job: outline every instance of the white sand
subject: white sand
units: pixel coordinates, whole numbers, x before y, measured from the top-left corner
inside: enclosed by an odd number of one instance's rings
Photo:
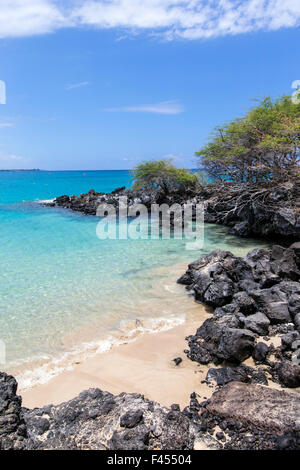
[[[167,331],[155,334],[148,334],[138,338],[135,342],[122,345],[114,348],[108,352],[99,354],[76,365],[72,371],[66,371],[45,384],[20,392],[23,398],[23,406],[30,408],[43,406],[50,403],[57,404],[72,398],[85,389],[97,387],[115,394],[123,392],[134,392],[143,394],[147,397],[167,406],[177,402],[182,407],[189,404],[190,394],[194,391],[201,395],[203,399],[210,396],[213,390],[205,384],[201,384],[201,380],[205,379],[208,367],[199,365],[189,360],[183,352],[187,345],[185,337],[195,332],[202,322],[208,315],[203,307],[199,305],[199,320],[188,320],[182,325]],[[184,361],[177,367],[172,360],[180,356]]]

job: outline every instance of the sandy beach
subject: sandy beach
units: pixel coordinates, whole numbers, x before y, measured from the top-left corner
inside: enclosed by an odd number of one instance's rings
[[[199,320],[189,319],[183,324],[167,331],[154,334],[147,334],[137,338],[134,342],[121,345],[113,348],[109,351],[95,356],[75,365],[73,370],[64,372],[47,383],[24,391],[20,390],[23,400],[23,406],[30,408],[39,407],[52,403],[57,404],[72,398],[84,390],[90,388],[99,388],[115,394],[123,392],[132,392],[144,394],[148,398],[167,406],[177,402],[181,407],[188,406],[191,392],[195,391],[204,399],[212,393],[213,389],[201,383],[207,374],[208,367],[199,365],[189,360],[183,352],[187,345],[185,337],[194,333],[201,323],[200,316],[203,320],[209,316],[204,307],[199,304]],[[177,367],[172,360],[177,357],[182,357],[182,363]]]
[[[145,328],[151,318],[142,316],[151,309],[153,313],[153,318],[157,318],[158,312],[162,312],[162,304],[179,317],[185,317],[185,322],[164,331],[152,333],[146,331],[143,335],[138,331],[132,336],[135,324],[133,320],[125,322],[117,337],[121,344],[113,345],[107,352],[93,352],[91,356],[80,354],[73,359],[71,365],[66,362],[64,370],[46,382],[27,387],[22,387],[22,380],[19,386],[19,392],[23,399],[23,406],[30,408],[40,407],[50,404],[58,404],[73,398],[84,390],[91,388],[98,388],[116,394],[124,392],[131,393],[141,393],[146,397],[168,407],[175,402],[182,408],[189,404],[191,392],[196,392],[204,400],[213,394],[214,388],[200,382],[205,379],[208,369],[215,366],[211,363],[207,366],[198,364],[189,360],[183,351],[189,347],[185,337],[194,334],[202,323],[211,316],[211,309],[193,300],[186,292],[183,286],[176,284],[176,280],[187,266],[184,262],[168,267],[154,268],[157,279],[152,285],[153,300],[136,304],[136,311],[140,312],[142,321],[141,325]],[[81,330],[79,336],[72,335],[72,341],[82,342],[85,330]],[[182,360],[179,366],[175,365],[173,359],[181,356]],[[250,358],[244,363],[255,368],[254,361]],[[65,345],[69,346],[69,340],[66,334]],[[280,345],[280,338],[276,338],[276,346]],[[270,382],[270,386],[277,388],[277,384]],[[164,329],[164,322],[158,326]]]

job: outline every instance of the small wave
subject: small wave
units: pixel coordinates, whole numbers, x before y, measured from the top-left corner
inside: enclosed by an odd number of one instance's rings
[[[55,200],[55,198],[51,199],[37,200],[35,202],[38,204],[50,204],[54,202]]]
[[[166,331],[185,323],[185,315],[173,316],[148,319],[125,320],[120,323],[120,327],[117,332],[99,340],[83,343],[79,347],[56,358],[40,360],[42,363],[38,366],[34,366],[17,375],[16,376],[19,385],[19,389],[23,391],[31,388],[35,386],[44,384],[65,371],[70,371],[78,364],[96,355],[107,352],[113,348],[128,343],[132,343],[140,337],[146,334],[154,334]]]

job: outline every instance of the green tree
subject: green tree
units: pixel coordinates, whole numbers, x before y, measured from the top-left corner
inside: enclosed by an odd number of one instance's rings
[[[228,180],[236,182],[259,183],[275,179],[282,180],[299,175],[300,131],[300,104],[294,104],[290,96],[285,96],[272,102],[271,98],[265,98],[259,105],[252,109],[243,117],[235,120],[224,126],[216,129],[210,142],[195,154],[200,157],[200,163],[202,167],[213,179]]]
[[[160,190],[167,194],[176,191],[181,192],[194,191],[199,184],[199,180],[196,174],[194,174],[183,168],[179,169],[174,166],[171,159],[165,159],[157,161],[153,160],[140,163],[132,170],[133,180],[133,189],[137,190],[144,189],[153,189]]]

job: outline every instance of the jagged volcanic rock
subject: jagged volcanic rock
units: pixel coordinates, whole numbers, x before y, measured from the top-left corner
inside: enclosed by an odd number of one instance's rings
[[[116,396],[98,389],[91,389],[83,392],[74,399],[56,406],[51,405],[31,410],[21,407],[21,397],[16,395],[17,383],[14,378],[4,373],[0,373],[0,450],[21,449],[73,449],[126,450],[145,450],[150,449],[183,450],[192,449],[194,441],[193,427],[188,419],[180,411],[179,407],[174,405],[169,409],[138,394],[130,394],[122,393]]]
[[[183,204],[188,203],[196,204],[201,203],[204,207],[204,217],[206,222],[217,223],[230,227],[230,233],[243,237],[256,236],[273,239],[281,239],[287,243],[293,241],[298,242],[300,235],[300,182],[296,180],[278,184],[276,188],[267,184],[260,187],[227,183],[222,185],[208,185],[195,193],[187,192],[183,193],[178,191],[171,193],[154,190],[146,190],[134,191],[121,187],[109,194],[99,193],[92,189],[88,193],[77,196],[59,196],[50,206],[54,205],[91,215],[95,215],[99,204],[104,203],[113,204],[117,209],[119,196],[127,196],[129,205],[142,203],[149,209],[152,203],[161,204],[165,203],[171,205],[175,203]]]
[[[201,364],[231,362],[239,364],[252,355],[257,362],[266,362],[269,351],[267,346],[263,346],[259,341],[259,337],[280,331],[292,335],[292,338],[297,339],[300,326],[300,272],[297,265],[296,253],[293,247],[287,248],[275,245],[271,250],[263,249],[255,249],[249,252],[244,259],[234,256],[231,252],[216,250],[209,254],[190,264],[186,272],[177,282],[185,285],[189,291],[194,293],[195,300],[203,302],[215,308],[213,316],[205,321],[194,335],[188,337],[189,350],[186,352],[189,358]],[[294,381],[284,378],[281,382],[288,386]],[[281,357],[281,352],[277,351],[277,358]],[[289,356],[285,355],[285,359],[291,360]],[[257,340],[260,345],[256,345]]]

